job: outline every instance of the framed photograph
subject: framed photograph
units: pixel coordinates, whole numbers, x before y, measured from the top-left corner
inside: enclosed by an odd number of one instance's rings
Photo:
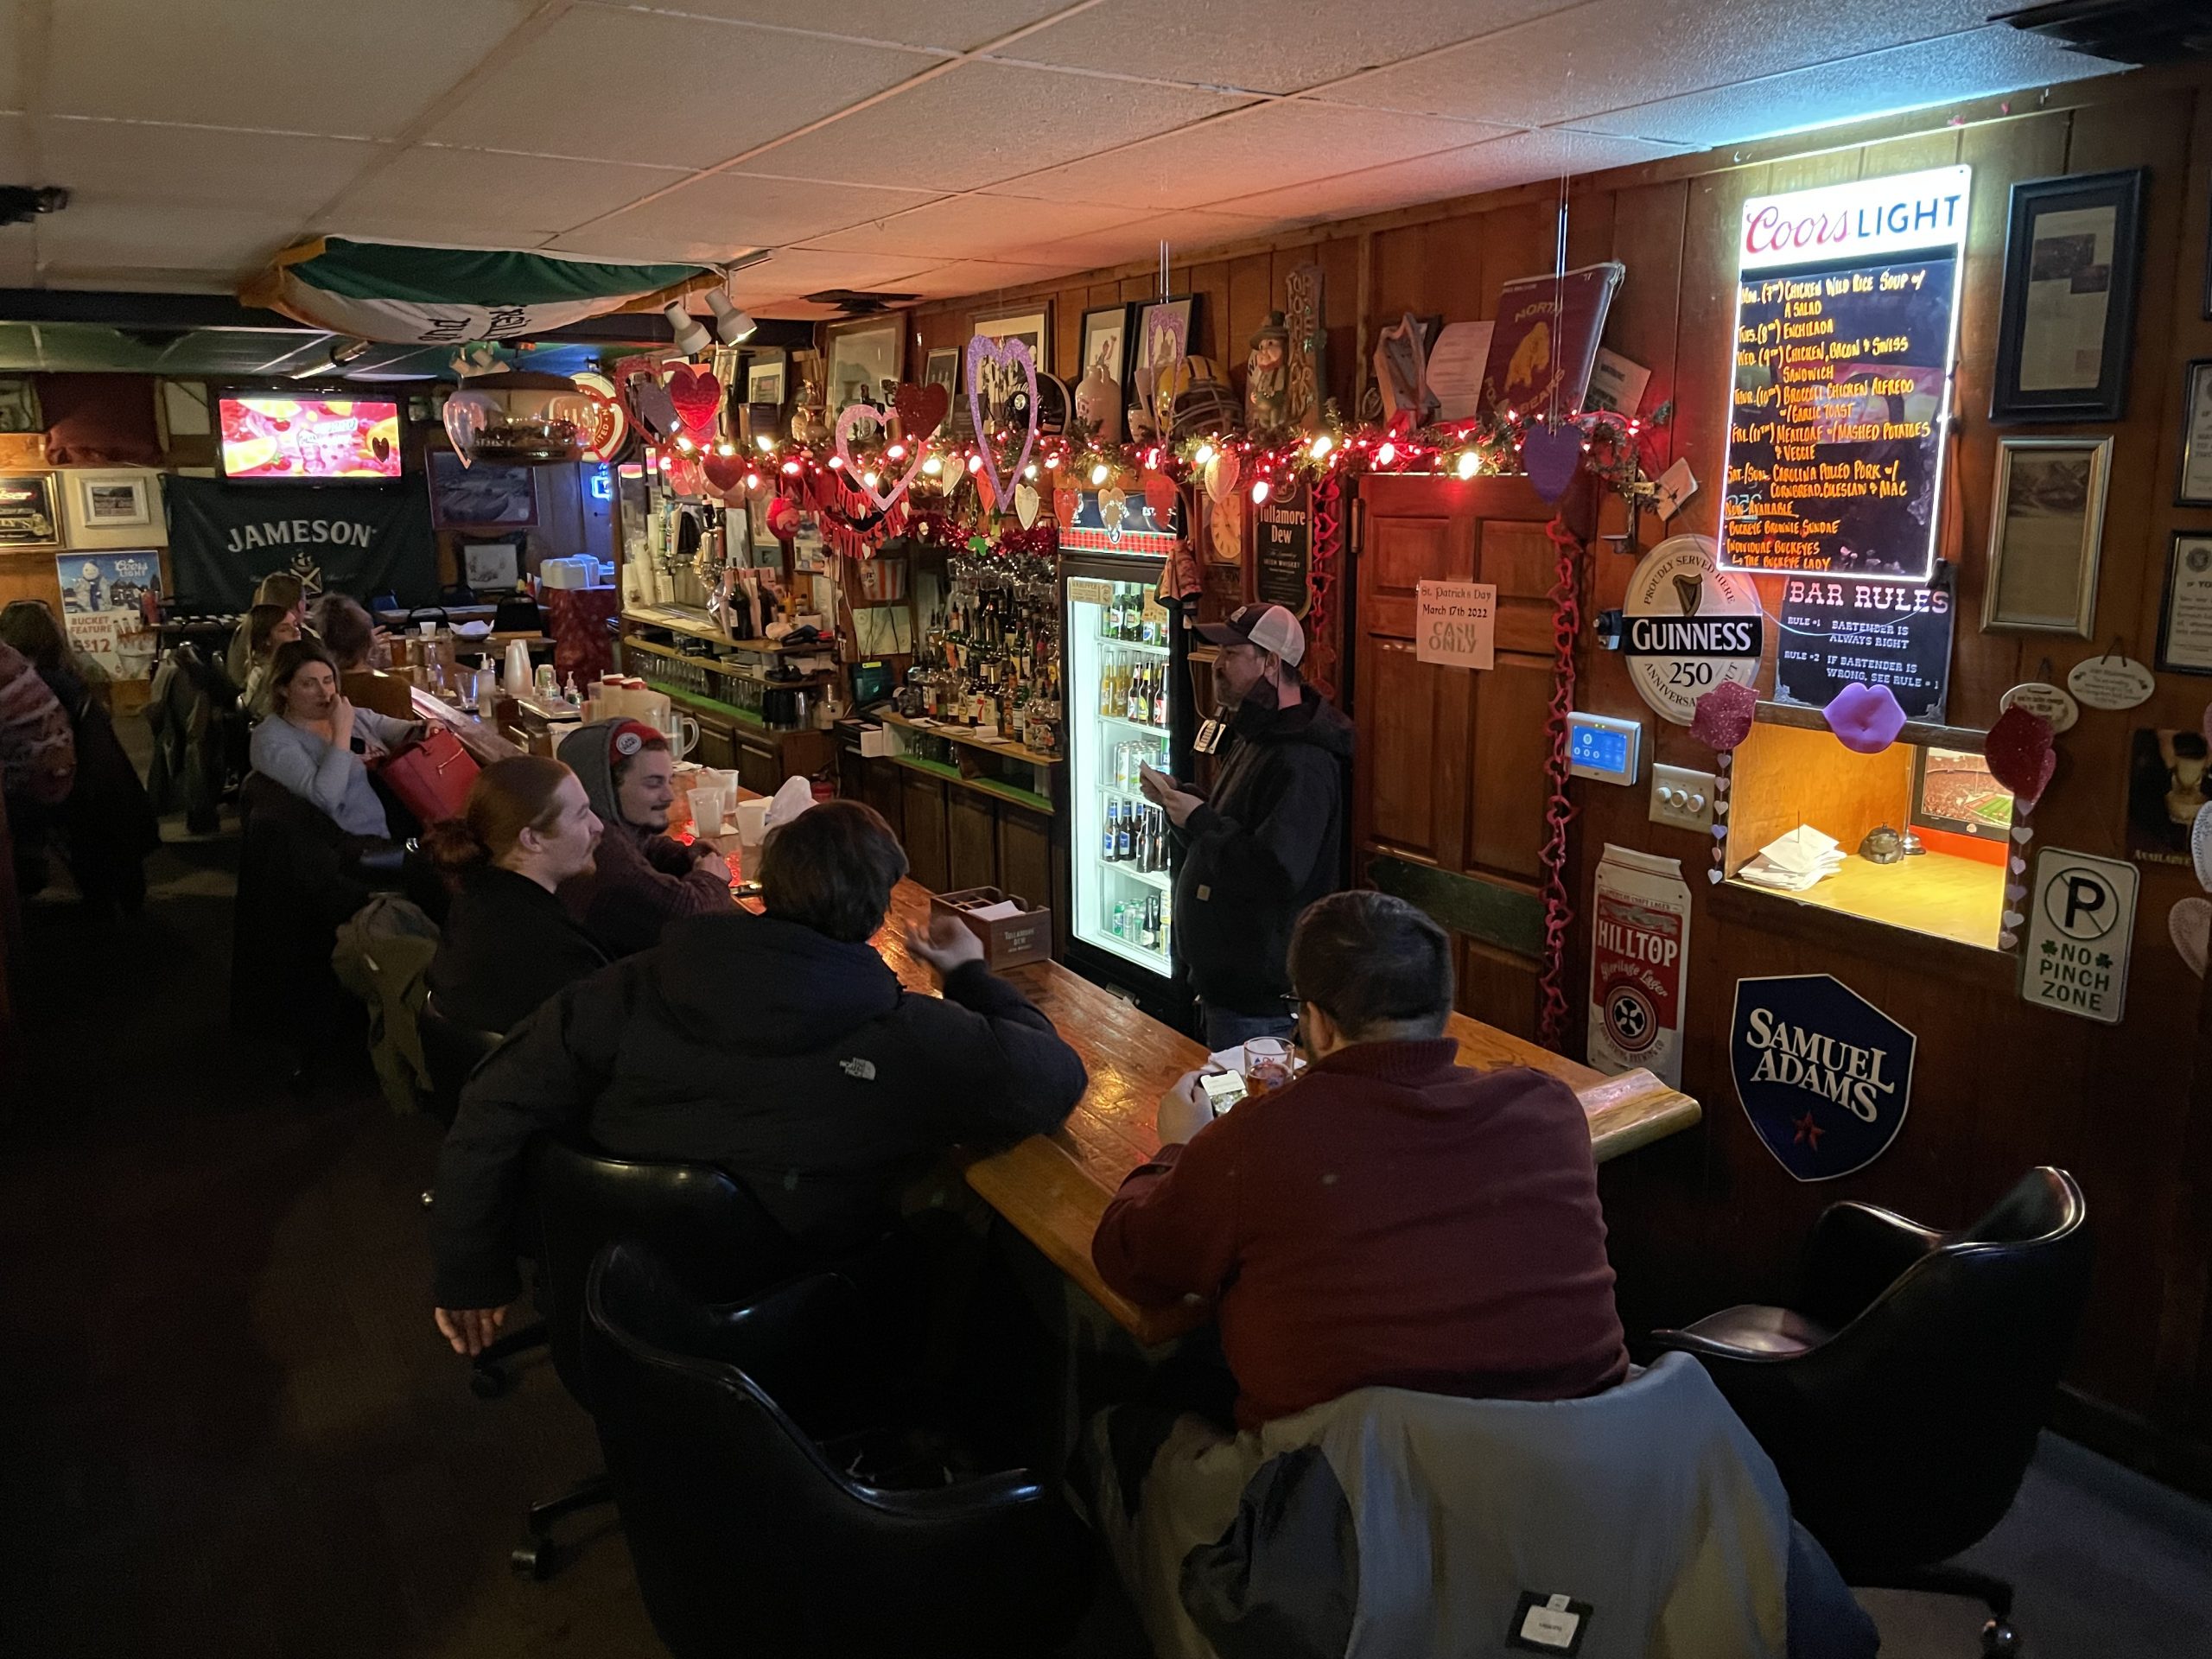
[[[2000,439],[1991,520],[1991,535],[1982,623],[1985,628],[2092,637],[2103,520],[2113,439]]]
[[[448,450],[431,450],[426,456],[434,529],[528,527],[537,524],[534,470],[528,467],[480,461],[464,469],[457,455]]]
[[[149,475],[133,474],[84,474],[78,476],[79,504],[84,524],[89,529],[107,529],[149,525],[152,521]]]
[[[1027,346],[1039,376],[1052,372],[1051,306],[1047,302],[1033,310],[976,319],[972,326],[972,335],[1002,340],[1019,340]]]
[[[2180,531],[2171,537],[2162,607],[2156,666],[2158,670],[2212,675],[2212,532]]]
[[[941,385],[950,393],[957,392],[961,356],[958,348],[943,347],[931,349],[926,354],[922,384]]]
[[[1991,419],[1994,421],[2118,421],[2123,415],[2140,258],[2140,206],[2145,168],[2021,182],[2012,187]]]
[[[903,317],[886,315],[829,325],[826,331],[828,356],[827,412],[832,422],[842,410],[855,403],[886,405],[902,375]]]
[[[2187,364],[2184,378],[2181,465],[2175,505],[2187,506],[2212,506],[2212,359],[2198,359]]]
[[[748,360],[746,370],[746,404],[764,404],[779,407],[786,401],[787,383],[786,363],[783,353],[779,351],[769,354],[756,353]]]
[[[2126,842],[2131,858],[2137,861],[2185,865],[2190,862],[2191,831],[2197,813],[2212,798],[2212,782],[2207,776],[2212,748],[2201,731],[2139,727],[2132,733]]]
[[[0,474],[0,550],[41,548],[59,544],[59,519],[52,472]]]
[[[1082,359],[1074,379],[1079,384],[1096,368],[1102,368],[1107,378],[1117,386],[1126,386],[1129,371],[1128,351],[1134,336],[1130,325],[1132,307],[1123,304],[1087,309],[1082,315]]]
[[[524,537],[518,533],[512,537],[483,540],[464,540],[460,546],[462,579],[467,587],[479,592],[512,592],[520,586]]]
[[[1154,408],[1153,383],[1160,370],[1190,353],[1198,323],[1198,298],[1192,294],[1141,302],[1130,308],[1135,312],[1136,337],[1129,348],[1130,367],[1125,391],[1131,404],[1141,404],[1147,410]]]

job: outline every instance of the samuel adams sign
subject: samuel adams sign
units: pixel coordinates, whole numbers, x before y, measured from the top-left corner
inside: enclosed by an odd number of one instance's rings
[[[1912,1033],[1830,975],[1807,975],[1738,980],[1732,1027],[1731,1059],[1737,1090],[1756,1134],[1786,1170],[1802,1182],[1834,1179],[1861,1170],[1885,1152],[1898,1133],[1908,1109],[1916,1039]]]
[[[167,480],[172,566],[179,594],[212,608],[244,608],[262,576],[287,569],[300,575],[310,592],[337,591],[359,597],[389,589],[405,606],[435,602],[437,588],[435,543],[425,493],[416,487],[232,486],[214,480],[173,476]]]

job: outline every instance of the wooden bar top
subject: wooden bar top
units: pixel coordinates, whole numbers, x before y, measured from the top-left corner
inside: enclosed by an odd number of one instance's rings
[[[1207,1063],[1207,1050],[1054,961],[1014,967],[1005,975],[1047,1014],[1087,1066],[1090,1087],[1063,1128],[970,1162],[966,1179],[977,1193],[1145,1346],[1165,1342],[1205,1322],[1205,1306],[1141,1308],[1104,1286],[1091,1262],[1090,1241],[1108,1203],[1126,1176],[1159,1151],[1154,1121],[1159,1097],[1185,1073]],[[1560,1077],[1577,1091],[1587,1115],[1596,1157],[1601,1162],[1694,1125],[1702,1116],[1700,1104],[1641,1069],[1611,1077],[1456,1013],[1447,1028],[1459,1043],[1459,1063],[1479,1070],[1522,1064]],[[927,926],[930,894],[912,880],[902,880],[894,893],[890,917],[873,943],[909,988],[934,993],[934,976],[904,949],[903,929],[908,922]]]

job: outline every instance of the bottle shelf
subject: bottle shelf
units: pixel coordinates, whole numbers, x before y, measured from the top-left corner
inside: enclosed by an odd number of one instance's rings
[[[1131,651],[1166,658],[1170,653],[1170,647],[1163,644],[1153,644],[1137,640],[1124,639],[1102,634],[1098,639],[1100,644],[1107,649],[1114,651]]]
[[[1172,874],[1165,871],[1145,871],[1139,868],[1134,861],[1108,861],[1100,857],[1095,861],[1103,869],[1126,876],[1136,881],[1165,892],[1172,893],[1173,883]]]

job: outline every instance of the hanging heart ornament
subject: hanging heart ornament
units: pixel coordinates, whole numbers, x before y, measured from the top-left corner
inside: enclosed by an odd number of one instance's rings
[[[849,437],[855,426],[872,423],[888,434],[889,415],[886,410],[871,404],[856,403],[845,408],[837,417],[835,437],[836,452],[844,463],[843,471],[848,486],[865,496],[879,512],[887,512],[908,489],[924,463],[918,442],[913,448],[906,470],[887,490],[868,483],[861,467],[849,450]]]
[[[1538,426],[1525,434],[1520,453],[1524,470],[1536,493],[1548,502],[1557,502],[1567,492],[1583,459],[1585,439],[1581,431],[1570,424],[1554,428]]]
[[[2050,721],[2018,704],[2002,713],[1988,730],[1985,741],[1985,760],[1991,775],[2016,798],[2016,816],[2032,810],[2049,784],[2056,766]]]
[[[923,385],[905,383],[897,387],[893,401],[904,439],[911,445],[921,443],[930,438],[944,423],[950,407],[950,389],[938,383]]]
[[[1038,492],[1024,482],[1016,485],[1014,493],[1014,506],[1018,521],[1025,531],[1033,528],[1041,507],[1041,499]]]
[[[749,465],[743,456],[709,453],[702,459],[702,468],[707,480],[726,501],[741,499],[744,493],[744,480]]]
[[[1038,434],[1039,407],[1036,366],[1027,344],[1017,339],[999,340],[980,335],[971,339],[965,357],[969,406],[985,478],[997,499],[1004,499],[1007,490],[999,473],[983,412],[982,386],[987,374],[995,380],[1007,373],[1009,365],[1020,368],[1027,393],[1024,429],[1019,452],[1007,470],[1007,476],[1020,478],[1028,461]]]
[[[712,442],[724,399],[724,389],[711,371],[701,370],[686,364],[677,366],[669,375],[665,388],[685,433],[702,447]]]

